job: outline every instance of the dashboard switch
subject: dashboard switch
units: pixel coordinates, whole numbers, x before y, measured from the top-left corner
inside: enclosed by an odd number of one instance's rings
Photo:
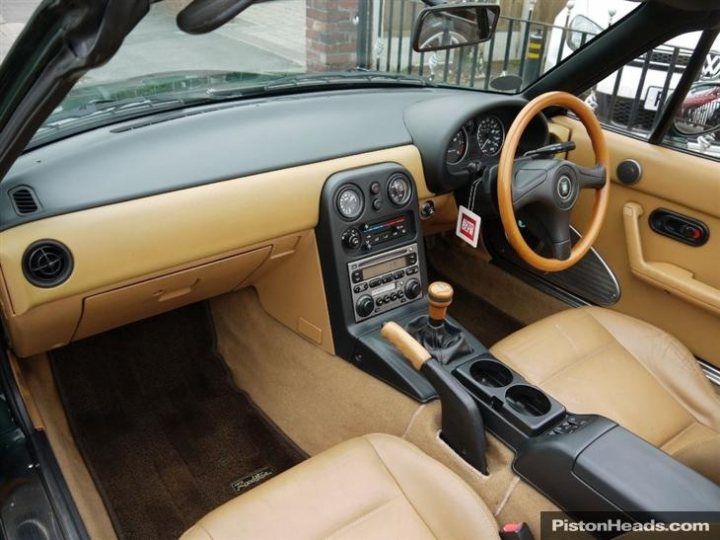
[[[375,303],[372,297],[368,295],[364,295],[357,300],[356,307],[356,313],[361,317],[366,317],[372,314],[375,307]]]
[[[341,240],[343,245],[348,249],[355,250],[359,248],[362,242],[362,237],[360,232],[357,228],[353,228],[347,229],[343,234]]]
[[[405,287],[405,294],[407,298],[412,300],[419,296],[422,290],[421,286],[419,281],[415,279],[410,279],[407,283]]]

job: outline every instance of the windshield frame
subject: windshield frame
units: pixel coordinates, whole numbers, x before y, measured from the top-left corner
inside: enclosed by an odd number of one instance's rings
[[[89,84],[84,79],[80,79],[59,106],[49,115],[38,129],[25,149],[27,151],[84,131],[136,119],[149,114],[169,114],[188,107],[205,106],[218,102],[317,90],[337,90],[353,88],[384,88],[406,86],[437,87],[512,95],[521,95],[593,41],[605,33],[607,28],[546,72],[542,73],[525,88],[518,86],[514,92],[495,88],[491,84],[475,87],[460,83],[460,76],[454,81],[448,79],[447,68],[450,51],[438,51],[437,56],[446,55],[445,72],[442,81],[434,71],[426,75],[424,55],[420,54],[420,67],[418,73],[398,71],[370,70],[360,67],[334,73],[335,77],[331,79],[328,72],[246,72],[215,70],[207,71],[229,77],[238,76],[237,82],[212,80],[203,88],[192,82],[191,71],[185,81],[189,87],[178,90],[161,90],[162,85],[154,82],[156,78],[171,77],[175,72],[149,73],[136,77]],[[101,97],[88,99],[73,110],[66,105],[79,100],[83,93],[90,95],[95,91]],[[131,106],[131,100],[123,96],[136,92],[138,104],[133,111]],[[143,80],[151,81],[146,84],[154,87],[154,92],[141,87]],[[143,107],[141,102],[166,101],[165,105],[149,103]],[[282,80],[286,83],[282,88],[272,84]],[[392,51],[388,49],[386,58],[389,66]],[[469,46],[477,55],[478,45]],[[119,51],[120,56],[123,52],[129,38]],[[252,12],[248,9],[239,19]],[[610,28],[622,22],[620,18]],[[159,9],[160,2],[151,9]],[[526,33],[530,31],[531,26],[527,24]],[[398,49],[398,67],[401,53]],[[379,67],[381,58],[374,63]],[[368,80],[372,75],[378,79]]]

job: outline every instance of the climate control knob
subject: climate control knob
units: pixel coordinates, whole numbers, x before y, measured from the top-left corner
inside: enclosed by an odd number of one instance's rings
[[[422,293],[422,288],[420,282],[416,279],[411,279],[406,283],[405,288],[405,294],[408,299],[412,300],[418,297]]]
[[[369,316],[374,311],[375,303],[372,297],[368,295],[362,295],[358,300],[355,307],[357,315],[361,317],[365,317]]]
[[[362,237],[360,231],[356,228],[353,227],[346,230],[343,234],[341,239],[344,246],[348,249],[354,250],[359,248],[362,242]]]

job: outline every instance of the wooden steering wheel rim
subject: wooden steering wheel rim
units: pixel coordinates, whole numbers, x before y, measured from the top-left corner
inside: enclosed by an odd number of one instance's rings
[[[500,217],[509,242],[521,258],[528,264],[541,271],[554,272],[565,270],[580,261],[594,244],[602,227],[608,206],[610,186],[609,169],[610,163],[608,150],[600,124],[592,110],[582,100],[571,94],[559,90],[540,95],[528,103],[520,112],[508,131],[507,136],[500,155],[497,186]],[[521,137],[530,121],[539,113],[549,106],[557,106],[569,109],[577,115],[587,131],[591,141],[597,163],[605,168],[605,185],[597,190],[590,223],[579,242],[572,248],[569,258],[564,260],[543,257],[530,248],[524,239],[517,224],[512,197],[513,164]]]

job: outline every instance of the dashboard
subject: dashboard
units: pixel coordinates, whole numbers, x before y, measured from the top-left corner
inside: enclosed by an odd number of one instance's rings
[[[18,160],[0,185],[0,303],[16,352],[25,357],[135,320],[251,284],[259,290],[263,304],[276,318],[332,351],[321,279],[307,280],[315,286],[294,287],[297,272],[317,269],[315,238],[322,211],[335,216],[333,242],[341,246],[343,279],[352,281],[355,270],[361,271],[361,282],[342,288],[349,322],[365,321],[366,291],[354,291],[372,282],[371,272],[383,270],[383,279],[392,274],[395,289],[373,297],[373,314],[414,301],[418,284],[426,282],[421,270],[413,278],[413,253],[392,252],[417,244],[417,257],[422,259],[421,224],[417,215],[422,201],[461,189],[478,176],[478,169],[497,161],[509,125],[527,101],[520,97],[449,89],[400,89],[317,92],[243,101],[165,113],[95,129],[27,152]],[[544,145],[548,131],[546,119],[540,114],[527,128],[520,151]],[[355,171],[385,163],[390,169],[345,182],[325,201],[329,181],[344,171]],[[38,276],[37,257],[63,271]],[[382,263],[404,264],[405,276],[397,277]],[[371,258],[384,249],[398,255],[391,260]],[[29,195],[34,204],[21,206]],[[366,264],[351,270],[347,264]]]

